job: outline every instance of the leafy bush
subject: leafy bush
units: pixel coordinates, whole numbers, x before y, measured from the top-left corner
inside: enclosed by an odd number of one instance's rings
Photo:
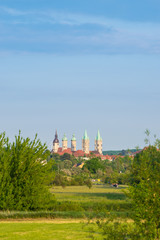
[[[98,169],[100,169],[104,170],[104,167],[100,159],[96,158],[92,158],[92,159],[87,161],[83,167],[83,169],[86,168],[92,173],[96,173]]]
[[[110,217],[105,221],[98,221],[97,223],[102,232],[104,239],[109,240],[115,239],[116,240],[122,240],[127,239],[134,240],[156,240],[160,239],[160,173],[160,152],[157,148],[153,146],[149,146],[140,153],[136,155],[134,159],[131,174],[132,172],[132,184],[129,188],[129,192],[125,193],[132,199],[133,208],[134,210],[132,215],[133,223],[127,223],[116,220],[112,217]]]
[[[132,223],[128,223],[117,221],[112,221],[109,220],[105,221],[97,221],[97,224],[99,228],[100,230],[101,228],[102,234],[105,237],[102,239],[107,240],[139,240],[144,238],[140,238],[140,235],[136,228],[136,226]]]
[[[11,144],[8,138],[6,138],[5,133],[0,135],[0,210],[34,210],[47,208],[47,206],[53,198],[51,194],[48,190],[47,184],[49,184],[51,180],[54,176],[52,169],[53,162],[47,163],[46,159],[48,154],[46,150],[46,145],[42,145],[39,139],[38,140],[36,135],[35,138],[32,142],[29,138],[24,139],[20,134],[15,137],[15,141]]]
[[[142,234],[143,234],[144,239],[160,239],[160,173],[160,152],[155,146],[150,146],[144,150],[134,158],[133,166],[132,171],[132,186],[130,186],[128,196],[133,199],[133,206],[135,214],[134,216],[134,220]]]

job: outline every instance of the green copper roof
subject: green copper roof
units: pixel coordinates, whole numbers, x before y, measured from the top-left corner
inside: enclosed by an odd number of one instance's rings
[[[73,134],[71,141],[76,141],[75,134]]]
[[[87,133],[86,129],[84,135],[82,139],[85,140],[89,140],[89,138],[87,134]]]
[[[99,130],[98,129],[96,140],[102,140],[102,138],[101,138]]]
[[[64,138],[63,136],[62,141],[67,141],[67,138],[65,134],[64,133]]]

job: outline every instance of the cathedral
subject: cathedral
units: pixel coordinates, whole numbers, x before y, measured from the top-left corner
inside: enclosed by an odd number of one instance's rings
[[[93,153],[97,156],[101,156],[102,154],[102,138],[101,138],[99,130],[98,129],[97,135],[95,138],[95,150],[91,151],[89,146],[90,142],[89,138],[87,134],[87,132],[85,129],[84,135],[82,138],[82,150],[77,150],[76,147],[76,138],[74,134],[73,135],[71,139],[71,146],[72,147],[68,148],[68,140],[65,134],[64,135],[62,139],[62,147],[60,147],[57,131],[56,131],[54,140],[53,141],[53,147],[52,151],[53,153],[57,153],[61,155],[65,153],[68,153],[73,155],[76,157],[88,155],[91,153]]]

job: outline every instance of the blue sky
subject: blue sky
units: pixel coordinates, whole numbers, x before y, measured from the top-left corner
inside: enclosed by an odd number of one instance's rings
[[[157,0],[147,1],[148,0],[134,1],[102,0],[98,1],[84,0],[80,1],[76,0],[44,1],[9,1],[0,1],[0,14],[1,18],[0,25],[1,29],[0,48],[1,53],[10,51],[17,52],[26,52],[58,54],[133,54],[158,54],[160,51],[159,45],[160,37],[160,18],[159,14],[160,8],[160,4]]]
[[[160,2],[156,0],[143,0],[139,1],[117,0],[63,0],[55,1],[30,0],[26,1],[22,0],[0,0],[0,86],[1,132],[5,131],[12,140],[21,128],[22,135],[32,137],[37,132],[41,140],[51,146],[56,127],[61,138],[65,132],[69,141],[73,132],[77,136],[78,148],[81,148],[81,138],[85,129],[87,129],[90,140],[91,149],[93,149],[95,135],[99,128],[103,139],[103,149],[122,149],[133,148],[137,145],[144,146],[144,132],[147,127],[159,137],[160,129],[159,121],[160,117],[159,106],[160,94]]]

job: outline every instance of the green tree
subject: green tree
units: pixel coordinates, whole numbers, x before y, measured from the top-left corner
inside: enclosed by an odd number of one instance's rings
[[[151,240],[154,239],[160,239],[160,173],[160,152],[155,146],[150,146],[144,150],[134,158],[133,166],[132,171],[132,185],[129,189],[129,196],[133,201],[133,205],[135,214],[134,219],[137,226],[143,239]]]
[[[71,154],[65,153],[61,156],[60,155],[60,159],[63,161],[64,160],[71,160],[73,158]]]
[[[48,190],[47,184],[51,182],[54,177],[52,169],[53,163],[52,161],[48,162],[46,161],[48,154],[47,150],[46,145],[42,145],[39,139],[37,139],[37,134],[32,142],[29,138],[24,139],[19,132],[19,135],[15,137],[15,142],[10,143],[8,138],[6,138],[5,133],[0,135],[0,209],[5,210],[34,210],[46,208],[49,203],[52,199],[52,196]]]
[[[100,160],[101,159],[96,158],[92,158],[92,159],[87,161],[84,166],[83,169],[86,168],[90,171],[90,172],[95,174],[96,173],[98,169],[100,169],[104,170],[104,167]]]
[[[98,225],[101,230],[105,240],[112,240],[110,239],[119,240],[127,239],[134,240],[160,240],[160,173],[160,151],[154,146],[149,146],[140,153],[136,155],[133,161],[131,172],[131,185],[125,194],[132,199],[133,211],[133,223],[123,223],[121,220],[117,219],[110,215],[108,216],[107,220],[102,221],[98,221]]]
[[[71,169],[72,165],[72,162],[69,160],[64,160],[64,168],[69,169]]]
[[[92,181],[90,179],[86,179],[84,182],[86,186],[87,184],[87,186],[90,190],[92,187]]]

